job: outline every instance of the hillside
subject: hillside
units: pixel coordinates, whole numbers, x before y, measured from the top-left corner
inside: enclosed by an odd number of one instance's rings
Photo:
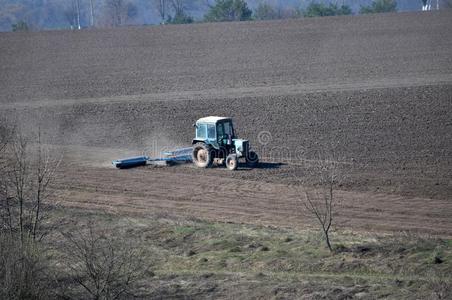
[[[451,12],[432,12],[428,13],[410,13],[260,22],[231,23],[227,24],[203,24],[141,28],[136,27],[111,30],[91,30],[76,32],[65,31],[16,34],[10,33],[0,34],[0,61],[2,68],[0,85],[3,103],[44,99],[70,99],[186,91],[233,89],[244,87],[263,87],[289,85],[294,89],[304,90],[308,84],[326,86],[332,84],[370,85],[425,84],[450,81],[452,59],[450,55],[452,34],[447,28],[452,24]]]
[[[181,194],[166,199],[186,199],[178,178],[185,178],[185,184],[197,189],[197,175],[215,179],[219,185],[234,186],[244,180],[251,186],[249,194],[266,182],[269,190],[278,191],[281,185],[298,185],[306,180],[306,162],[325,152],[345,160],[347,168],[347,180],[341,188],[346,191],[370,193],[349,198],[367,200],[355,203],[358,207],[350,218],[361,218],[362,209],[377,209],[394,222],[389,228],[417,228],[422,231],[436,231],[431,222],[443,221],[442,233],[448,233],[450,214],[447,207],[452,191],[452,138],[451,134],[452,88],[452,32],[445,29],[452,25],[452,14],[446,12],[408,13],[263,22],[208,24],[72,32],[0,33],[1,101],[2,113],[18,120],[22,127],[36,130],[39,126],[47,143],[62,146],[67,155],[61,187],[71,186],[76,182],[83,195],[71,193],[67,198],[79,203],[78,197],[104,198],[102,190],[117,187],[121,202],[130,200],[122,187],[129,184],[148,191],[147,175],[165,179],[165,186]],[[135,183],[129,173],[107,171],[110,161],[125,154],[137,154],[144,150],[154,155],[171,147],[190,144],[193,133],[192,123],[198,118],[210,114],[233,116],[240,137],[248,137],[264,163],[262,168],[240,172],[226,172],[222,169],[198,170],[188,166],[139,171],[144,177],[142,184]],[[375,193],[396,194],[385,199],[396,206],[374,207]],[[221,198],[227,196],[213,191],[213,198],[229,203],[231,212],[247,215],[238,204]],[[93,184],[87,173],[101,174],[107,172],[110,176]],[[382,216],[371,226],[387,228],[388,219]],[[406,204],[418,203],[407,217]],[[268,142],[259,138],[262,131],[271,134]],[[156,196],[144,193],[136,196],[149,200]],[[215,219],[221,210],[205,213]],[[429,212],[423,208],[427,198],[430,203]],[[417,225],[420,214],[424,216],[424,222]],[[402,223],[395,217],[404,215]],[[287,220],[293,210],[287,209]],[[263,205],[257,201],[250,205]]]

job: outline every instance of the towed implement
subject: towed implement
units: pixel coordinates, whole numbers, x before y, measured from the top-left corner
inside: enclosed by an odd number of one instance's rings
[[[118,168],[128,168],[145,165],[149,163],[162,162],[166,163],[189,162],[193,162],[197,167],[204,168],[209,168],[215,163],[226,166],[230,170],[236,170],[240,159],[245,160],[246,164],[251,167],[255,167],[258,163],[258,156],[254,151],[250,150],[250,144],[248,140],[237,138],[231,118],[223,117],[210,116],[199,119],[194,125],[195,129],[195,136],[192,142],[192,147],[187,147],[178,149],[171,151],[163,152],[161,157],[156,158],[152,158],[148,156],[139,156],[116,160],[111,163]]]
[[[148,156],[142,155],[144,156],[139,156],[115,160],[111,163],[116,167],[122,169],[129,168],[146,165],[146,164],[151,163],[162,162],[167,164],[181,162],[190,162],[192,159],[191,155],[192,151],[191,147],[186,148],[182,148],[172,151],[163,152],[161,157],[156,158],[152,158]]]

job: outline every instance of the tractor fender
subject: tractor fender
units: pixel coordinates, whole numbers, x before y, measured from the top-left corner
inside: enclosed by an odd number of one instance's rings
[[[192,141],[192,145],[195,145],[197,143],[204,143],[205,145],[205,141],[203,140],[199,140],[193,139]]]

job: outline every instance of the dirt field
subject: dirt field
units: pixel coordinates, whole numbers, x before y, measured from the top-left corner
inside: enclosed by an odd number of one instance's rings
[[[34,101],[40,99],[72,99],[151,94],[158,97],[157,93],[213,90],[217,93],[223,90],[249,87],[253,95],[256,87],[266,87],[313,84],[323,88],[329,84],[358,86],[366,83],[372,86],[390,83],[396,86],[401,82],[409,83],[450,81],[450,68],[452,60],[450,53],[452,34],[448,29],[451,25],[450,12],[413,13],[293,20],[220,24],[198,24],[187,26],[174,26],[101,30],[46,32],[17,34],[4,32],[0,36],[0,53],[2,102]],[[161,95],[163,100],[173,100],[174,96]]]
[[[406,230],[452,237],[452,48],[452,14],[448,12],[433,13],[411,13],[285,21],[150,27],[72,32],[50,32],[15,34],[0,33],[0,66],[1,112],[29,129],[41,128],[45,141],[65,153],[55,193],[63,205],[107,209],[112,212],[165,213],[224,221],[302,227],[310,224],[297,209],[300,195],[311,183],[306,173],[310,161],[317,158],[319,152],[325,152],[342,161],[347,177],[338,194],[344,208],[340,213],[340,228],[367,231],[393,231]],[[220,168],[199,170],[187,165],[168,168],[149,167],[123,171],[113,169],[109,162],[124,155],[139,154],[144,150],[154,154],[171,147],[190,144],[193,133],[192,124],[197,118],[211,114],[232,116],[240,136],[249,138],[264,162],[259,169],[243,169],[232,173]]]

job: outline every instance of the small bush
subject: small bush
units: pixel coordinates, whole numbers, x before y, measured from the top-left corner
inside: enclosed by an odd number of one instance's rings
[[[243,0],[217,0],[214,6],[212,6],[204,17],[205,21],[210,22],[238,21],[242,21],[251,20],[252,11],[248,8],[247,3]]]
[[[19,235],[2,232],[0,235],[0,299],[49,299],[48,289],[50,282],[47,277],[48,271],[48,263],[44,255],[44,251],[39,244],[28,238],[21,242]]]
[[[185,12],[175,13],[174,17],[170,16],[168,18],[166,22],[166,24],[189,24],[194,22],[194,19],[190,16],[184,13]]]
[[[27,23],[23,21],[19,21],[18,23],[14,24],[12,24],[12,30],[13,32],[28,31],[29,29],[29,27]]]
[[[362,14],[374,13],[395,12],[397,11],[397,2],[394,0],[374,0],[370,6],[365,6],[361,7],[360,12]]]
[[[64,261],[67,269],[67,278],[72,281],[71,288],[66,290],[64,296],[71,298],[94,299],[117,299],[130,298],[133,294],[135,290],[137,281],[147,274],[152,274],[148,270],[147,265],[143,258],[143,253],[136,248],[132,248],[129,243],[119,242],[123,239],[110,237],[100,231],[90,224],[88,232],[78,233],[63,233],[65,244],[63,251],[65,255]]]
[[[352,11],[350,7],[346,5],[341,5],[340,8],[337,4],[333,4],[331,3],[328,5],[319,3],[315,3],[313,2],[308,6],[304,12],[304,16],[307,17],[327,16],[346,15],[351,15]]]

